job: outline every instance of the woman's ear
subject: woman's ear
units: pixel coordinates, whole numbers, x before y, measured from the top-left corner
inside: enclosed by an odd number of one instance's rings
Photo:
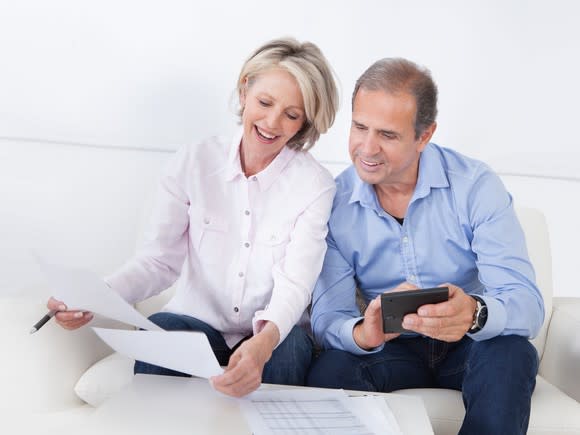
[[[246,76],[243,80],[242,86],[240,87],[239,98],[240,106],[242,109],[242,111],[245,106],[246,96],[248,88],[248,79]]]

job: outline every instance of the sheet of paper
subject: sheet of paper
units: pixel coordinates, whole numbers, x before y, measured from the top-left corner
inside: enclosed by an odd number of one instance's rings
[[[241,401],[241,409],[254,435],[264,435],[273,433],[296,434],[360,435],[377,434],[399,434],[398,426],[393,428],[373,398],[365,402],[364,407],[361,400],[354,401],[341,390],[314,390],[304,391],[288,389],[289,390],[259,390],[249,395],[245,400]]]
[[[361,396],[349,397],[350,409],[355,413],[361,415],[365,415],[365,422],[373,432],[397,435],[403,435],[396,419],[393,413],[383,397],[368,395],[366,396]],[[385,426],[384,420],[387,419],[388,425]]]
[[[162,329],[149,320],[131,306],[117,293],[107,286],[103,279],[94,273],[89,271],[58,265],[50,264],[39,256],[35,255],[40,268],[47,280],[51,291],[51,296],[65,303],[70,310],[74,309],[90,311],[115,320],[144,329],[156,331],[161,331]]]
[[[118,352],[131,358],[196,376],[207,378],[224,373],[220,366],[212,350],[206,335],[200,332],[188,331],[135,331],[97,328],[93,328],[97,335],[111,347]]]

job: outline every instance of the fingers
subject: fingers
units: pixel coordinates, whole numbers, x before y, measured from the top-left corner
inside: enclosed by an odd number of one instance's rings
[[[457,305],[454,301],[448,301],[435,304],[430,304],[422,305],[417,311],[417,315],[424,317],[449,317],[453,316],[458,312]]]
[[[56,311],[64,311],[67,309],[66,305],[62,302],[51,297],[47,303],[47,307],[49,310]]]
[[[403,282],[391,290],[393,292],[398,292],[402,291],[415,290],[419,288],[415,285],[411,283],[407,282]]]
[[[471,321],[469,319],[466,323],[462,316],[440,317],[423,317],[416,314],[409,314],[403,318],[403,327],[407,329],[435,339],[446,341],[457,341],[462,338],[465,334]]]
[[[358,323],[353,330],[353,338],[359,347],[366,349],[371,349],[380,345],[384,342],[384,336],[382,320],[380,296],[378,296],[370,302],[365,312],[363,321]]]
[[[402,327],[436,339],[450,342],[460,340],[466,333],[472,323],[474,302],[471,297],[464,292],[461,288],[451,284],[447,283],[440,285],[449,287],[449,300],[438,304],[429,304],[419,307],[417,314],[410,314],[404,317]]]
[[[365,311],[364,317],[367,318],[375,318],[380,311],[381,309],[380,296],[378,296],[372,300],[368,305]]]
[[[70,311],[67,311],[67,306],[62,302],[51,297],[46,304],[48,309],[56,312],[54,317],[56,322],[62,327],[69,330],[73,330],[83,326],[93,319],[93,313],[74,310]]]
[[[237,367],[231,371],[227,371],[222,375],[212,378],[212,385],[216,390],[228,395],[235,397],[242,397],[257,389],[261,383],[261,377],[254,374],[248,373]]]
[[[75,311],[68,311],[66,312],[59,312],[55,315],[55,319],[58,324],[62,327],[66,329],[71,330],[77,329],[81,327],[90,322],[94,318],[93,313],[89,312]]]
[[[257,389],[261,383],[262,373],[265,362],[261,359],[252,338],[234,352],[230,358],[227,369],[224,374],[211,378],[212,384],[215,389],[225,394],[235,397],[242,397]]]

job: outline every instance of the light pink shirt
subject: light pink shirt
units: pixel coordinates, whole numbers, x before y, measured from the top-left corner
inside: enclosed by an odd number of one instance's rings
[[[333,177],[309,153],[284,147],[277,157],[263,171],[247,179],[242,172],[239,155],[241,130],[231,142],[215,137],[197,145],[184,147],[175,154],[162,177],[155,207],[142,247],[136,256],[114,274],[106,278],[107,283],[132,304],[170,287],[179,276],[175,295],[162,310],[191,316],[202,320],[221,332],[230,347],[246,336],[260,331],[266,321],[272,321],[280,330],[280,343],[304,314],[321,267],[326,248],[325,235],[335,189]]]

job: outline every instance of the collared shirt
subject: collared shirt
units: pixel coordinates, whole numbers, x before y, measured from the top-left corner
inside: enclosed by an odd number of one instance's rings
[[[195,146],[186,146],[175,154],[162,177],[154,211],[145,236],[145,241],[137,256],[105,280],[128,301],[134,303],[156,294],[168,287],[179,277],[175,295],[163,310],[198,318],[222,333],[229,347],[247,336],[258,332],[266,321],[273,321],[280,330],[280,343],[303,315],[310,301],[312,290],[322,266],[326,245],[327,223],[335,190],[334,178],[308,152],[291,150],[286,146],[264,170],[248,178],[243,174],[239,155],[241,130],[231,142],[215,137]]]
[[[315,337],[325,348],[337,348],[357,354],[367,353],[353,340],[353,328],[362,318],[355,301],[355,287],[359,288],[367,302],[405,281],[422,288],[434,287],[448,282],[460,287],[468,294],[480,295],[488,306],[488,318],[484,328],[471,336],[474,340],[484,340],[499,335],[513,334],[532,337],[538,333],[544,318],[543,299],[535,283],[535,274],[528,257],[524,235],[513,208],[512,199],[499,178],[485,164],[434,144],[428,144],[420,158],[418,180],[402,226],[381,208],[373,186],[362,182],[352,165],[337,178],[337,190],[329,223],[328,247],[321,274],[313,293],[312,324]],[[379,351],[383,346],[370,351]]]

